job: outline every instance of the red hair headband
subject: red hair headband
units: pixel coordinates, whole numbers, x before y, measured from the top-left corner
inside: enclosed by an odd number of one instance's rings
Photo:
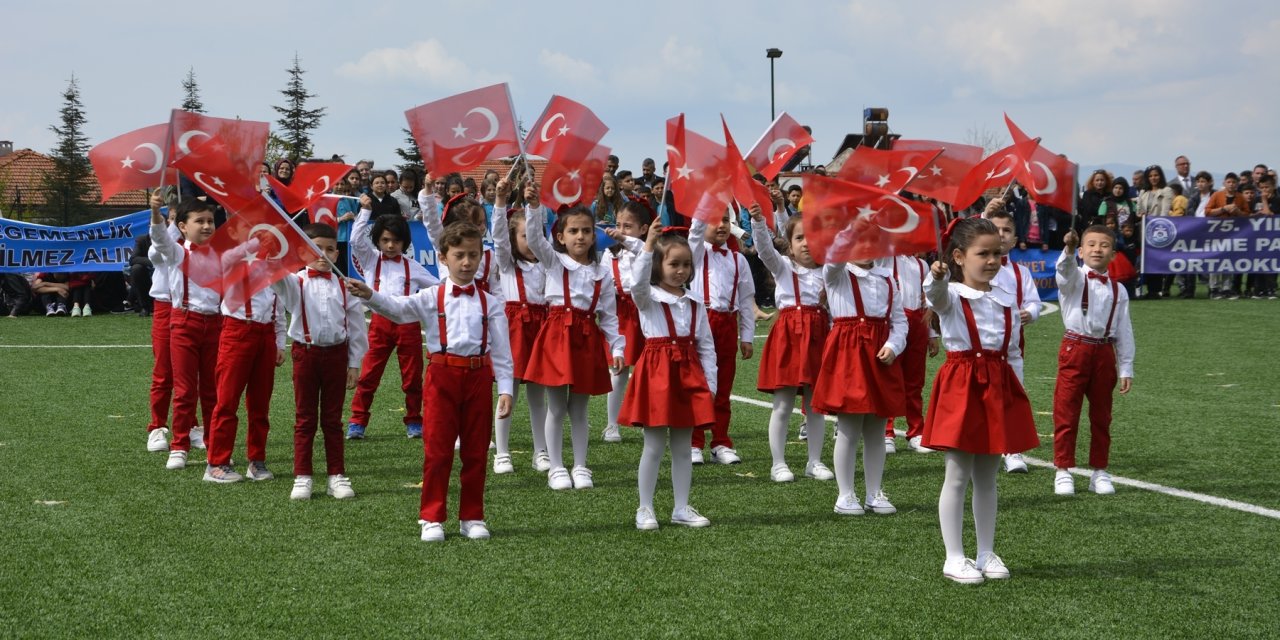
[[[464,192],[453,197],[447,201],[443,208],[441,219],[442,225],[447,224],[448,215],[454,204],[466,198],[467,194]]]
[[[955,228],[964,218],[958,217],[951,221],[943,232],[941,238],[941,242],[942,250],[944,251],[950,246],[950,240]]]

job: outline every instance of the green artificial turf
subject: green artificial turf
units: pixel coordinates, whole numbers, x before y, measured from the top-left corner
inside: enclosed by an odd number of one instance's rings
[[[483,543],[461,539],[452,520],[445,544],[420,543],[416,524],[422,443],[404,438],[398,372],[390,366],[375,402],[368,440],[347,444],[347,468],[358,497],[346,503],[324,497],[320,476],[313,501],[290,502],[292,398],[287,368],[278,370],[268,454],[276,481],[222,486],[202,483],[203,452],[193,452],[188,470],[165,471],[163,454],[145,452],[150,351],[146,348],[20,349],[12,345],[147,345],[150,322],[130,315],[84,319],[29,317],[0,324],[0,637],[166,636],[357,637],[712,637],[1273,637],[1280,624],[1280,520],[1123,486],[1110,498],[1087,493],[1083,478],[1073,499],[1052,495],[1052,472],[1035,466],[1027,476],[1001,475],[997,549],[1014,573],[1011,580],[963,588],[941,578],[942,546],[935,515],[943,458],[906,452],[890,456],[883,485],[900,512],[892,516],[834,516],[835,484],[803,479],[782,486],[768,481],[767,409],[737,402],[732,430],[744,464],[695,468],[692,502],[714,525],[698,531],[669,526],[670,488],[665,462],[656,500],[661,530],[639,533],[633,527],[640,434],[625,429],[623,444],[602,444],[604,398],[593,400],[591,459],[596,489],[553,493],[531,467],[527,412],[519,407],[512,440],[517,474],[488,477],[487,518],[495,537]],[[1280,510],[1280,401],[1274,357],[1280,305],[1272,301],[1137,301],[1132,307],[1138,346],[1134,391],[1116,401],[1111,468],[1115,474]],[[1051,433],[1051,398],[1061,318],[1050,313],[1028,329],[1027,385],[1042,436]],[[752,361],[740,364],[736,394],[759,400]],[[788,447],[793,470],[803,469],[804,444]],[[1080,435],[1079,460],[1087,461],[1087,428]],[[1049,440],[1029,456],[1052,458]]]

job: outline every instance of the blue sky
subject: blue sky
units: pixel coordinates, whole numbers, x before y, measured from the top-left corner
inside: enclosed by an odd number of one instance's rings
[[[1180,152],[1191,156],[1194,168],[1218,172],[1280,161],[1280,4],[1257,2],[1192,2],[1188,0],[897,2],[577,2],[506,3],[480,0],[416,2],[221,2],[205,4],[126,1],[25,3],[5,8],[6,35],[0,42],[0,136],[21,148],[50,149],[62,91],[73,72],[80,81],[92,143],[165,119],[181,98],[180,81],[193,66],[207,110],[214,115],[272,121],[294,52],[301,57],[308,87],[329,111],[316,135],[317,153],[374,158],[381,165],[395,164],[393,149],[402,144],[405,108],[498,81],[510,82],[518,115],[531,125],[553,92],[585,102],[612,129],[603,141],[615,149],[624,167],[638,170],[642,157],[662,155],[664,119],[685,111],[690,128],[719,139],[719,114],[723,112],[744,151],[770,122],[768,46],[785,51],[776,66],[778,107],[814,128],[816,157],[828,160],[845,134],[859,130],[863,106],[888,106],[892,131],[911,137],[963,141],[984,128],[1007,140],[1001,117],[1005,111],[1047,147],[1085,165],[1171,163]]]

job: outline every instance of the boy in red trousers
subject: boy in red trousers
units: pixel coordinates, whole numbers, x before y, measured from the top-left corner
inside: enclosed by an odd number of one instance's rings
[[[1075,447],[1083,399],[1088,397],[1091,434],[1089,465],[1094,469],[1089,486],[1091,491],[1101,495],[1115,493],[1111,477],[1107,472],[1112,414],[1113,392],[1119,382],[1119,392],[1124,395],[1131,389],[1133,375],[1134,343],[1126,289],[1105,273],[1115,254],[1114,234],[1106,226],[1094,225],[1085,229],[1082,237],[1070,231],[1064,239],[1065,248],[1056,265],[1060,307],[1066,331],[1060,351],[1058,373],[1054,394],[1054,463],[1057,468],[1054,482],[1055,494],[1074,495],[1074,483],[1069,469],[1075,465]],[[1077,245],[1085,270],[1076,265]]]
[[[374,291],[363,282],[348,278],[347,289],[353,296],[367,300],[369,308],[396,323],[421,322],[426,331],[425,346],[430,354],[424,385],[424,404],[431,409],[424,417],[424,447],[423,482],[420,512],[421,540],[431,542],[443,541],[449,479],[452,470],[455,440],[460,439],[461,483],[459,515],[461,535],[471,539],[487,539],[490,534],[484,520],[483,497],[493,416],[492,390],[496,378],[499,395],[497,409],[500,419],[510,415],[513,389],[513,364],[508,338],[508,327],[502,300],[478,287],[474,279],[484,255],[482,228],[468,222],[458,222],[444,229],[437,250],[449,277],[442,283],[407,297]]]

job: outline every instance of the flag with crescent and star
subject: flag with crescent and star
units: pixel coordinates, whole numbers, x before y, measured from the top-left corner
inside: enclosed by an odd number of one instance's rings
[[[259,198],[257,177],[259,173],[257,167],[247,166],[233,159],[231,148],[219,135],[194,141],[185,153],[172,164],[210,196],[230,212],[236,213],[248,203]]]
[[[859,145],[853,150],[835,176],[840,179],[876,188],[891,193],[898,193],[908,186],[938,158],[944,149],[915,150],[909,149],[882,150],[871,147]]]
[[[215,232],[208,245],[219,255],[220,273],[216,276],[221,288],[201,284],[220,291],[227,306],[233,310],[243,307],[246,300],[276,281],[293,273],[320,258],[323,254],[310,238],[277,205],[264,194],[246,203]]]
[[[553,95],[543,112],[526,137],[524,145],[525,153],[551,160],[573,161],[589,155],[608,131],[608,127],[587,107],[573,100],[557,95]]]
[[[774,210],[772,198],[767,186],[755,180],[746,161],[742,159],[740,152],[731,134],[723,115],[721,114],[726,150],[726,161],[731,167],[733,171],[733,196],[743,208],[748,208],[754,203],[760,206],[764,217],[769,228],[775,231],[773,222],[774,218]]]
[[[667,186],[672,192],[677,213],[711,224],[719,223],[733,199],[733,186],[734,170],[729,162],[726,147],[692,131],[686,130],[683,113],[666,122],[668,167]]]
[[[273,176],[268,176],[268,182],[286,212],[296,212],[310,208],[312,204],[328,194],[332,187],[351,171],[354,167],[346,164],[329,162],[308,162],[299,164],[295,169],[289,185],[285,185]]]
[[[87,154],[101,186],[103,202],[119,193],[131,190],[156,187],[163,183],[176,184],[177,172],[166,166],[164,149],[169,127],[166,122],[131,131],[94,146]]]
[[[1012,183],[1024,166],[1023,158],[1031,157],[1039,145],[1039,139],[1027,139],[1013,144],[993,153],[971,169],[959,185],[953,205],[957,210],[969,207],[988,189],[1004,187]]]
[[[932,250],[936,247],[937,229],[934,210],[931,205],[897,194],[834,178],[806,174],[803,180],[804,193],[801,208],[804,212],[803,225],[810,251],[819,263],[827,263],[874,259],[897,255],[908,255]]]
[[[744,157],[752,173],[758,173],[770,180],[776,177],[786,163],[801,149],[814,141],[811,134],[785,111],[779,115]]]
[[[197,146],[213,137],[218,137],[228,150],[226,155],[232,159],[232,164],[237,172],[242,171],[257,176],[265,157],[269,126],[266,122],[221,118],[176,109],[171,112],[166,148],[168,152],[166,164],[173,166]],[[194,179],[191,174],[186,174],[188,178]]]
[[[979,146],[929,140],[899,140],[893,143],[893,150],[910,150],[928,153],[941,150],[935,159],[920,172],[907,188],[910,192],[947,203],[954,206],[959,185],[972,168],[982,161],[985,151]]]
[[[1058,155],[1037,144],[1033,153],[1028,156],[1022,156],[1022,164],[1015,178],[1026,188],[1031,200],[1074,214],[1077,186],[1078,166],[1063,156]],[[1019,149],[1030,146],[1027,142],[1031,139],[1005,114],[1006,124],[1016,145],[1020,145]]]
[[[522,152],[508,86],[504,83],[462,93],[412,108],[405,112],[411,133],[423,156],[423,161],[428,170],[437,175],[468,170],[489,159],[514,156]]]
[[[539,194],[541,203],[556,212],[563,206],[571,206],[590,201],[595,198],[602,182],[608,156],[612,152],[609,147],[597,144],[588,148],[583,140],[568,140],[569,144],[557,148],[549,159],[542,173]]]
[[[336,229],[339,222],[336,213],[339,201],[344,198],[350,198],[354,196],[342,196],[330,194],[326,194],[319,197],[309,204],[307,208],[311,222],[319,224],[326,224]]]

